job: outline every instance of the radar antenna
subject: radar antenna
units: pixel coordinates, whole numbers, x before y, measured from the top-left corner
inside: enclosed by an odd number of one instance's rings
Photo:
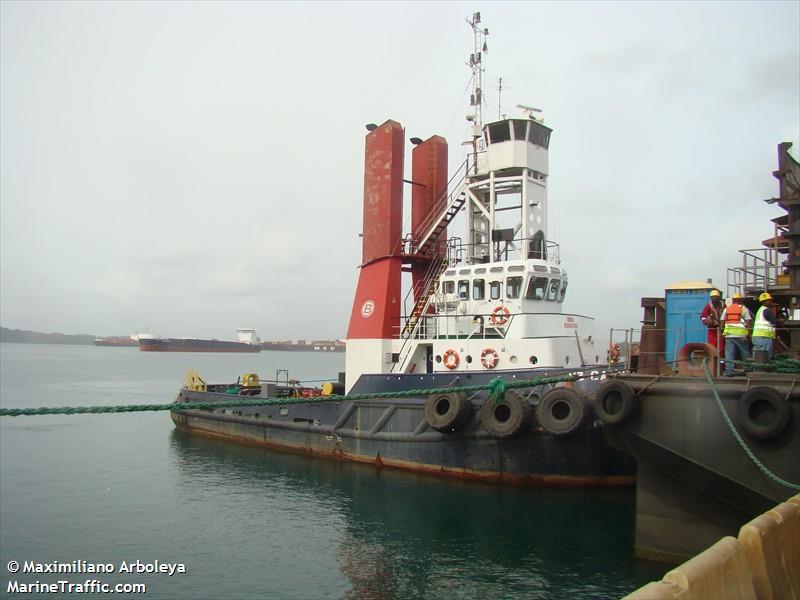
[[[534,116],[534,113],[542,114],[542,109],[537,108],[524,105],[520,104],[515,105],[524,112],[525,117],[538,122],[543,122],[543,118],[541,117],[538,118]]]

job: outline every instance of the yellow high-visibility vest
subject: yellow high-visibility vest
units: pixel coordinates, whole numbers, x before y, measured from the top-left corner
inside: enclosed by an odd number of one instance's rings
[[[763,317],[763,312],[766,307],[762,306],[758,309],[753,328],[753,337],[763,337],[773,339],[776,337],[776,333],[775,326]]]

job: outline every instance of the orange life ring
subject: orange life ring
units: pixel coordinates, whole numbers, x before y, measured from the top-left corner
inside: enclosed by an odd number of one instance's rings
[[[481,356],[481,362],[483,366],[487,369],[492,369],[496,367],[499,361],[499,355],[493,348],[487,348],[482,351]]]
[[[457,352],[453,349],[449,349],[444,352],[443,357],[443,362],[446,368],[451,370],[456,368],[460,362],[460,358]]]
[[[504,306],[498,306],[492,311],[491,318],[491,323],[495,325],[503,325],[508,322],[510,316],[510,312],[508,308]]]

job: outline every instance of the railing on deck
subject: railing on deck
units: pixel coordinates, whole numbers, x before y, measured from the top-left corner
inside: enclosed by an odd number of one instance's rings
[[[774,248],[764,247],[760,248],[739,250],[742,256],[742,266],[727,268],[727,297],[737,292],[746,295],[748,290],[759,290],[774,289],[779,283],[779,276],[783,274],[785,269],[781,264],[781,259],[778,251]]]

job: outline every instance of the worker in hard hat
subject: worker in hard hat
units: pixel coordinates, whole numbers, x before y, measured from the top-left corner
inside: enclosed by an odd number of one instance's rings
[[[713,288],[709,294],[709,301],[704,307],[701,313],[700,318],[702,322],[707,328],[707,339],[708,343],[716,348],[721,355],[722,350],[722,340],[720,334],[720,318],[723,308],[723,304],[720,291]]]
[[[750,326],[753,319],[752,314],[744,304],[744,296],[739,293],[734,293],[732,297],[732,303],[723,310],[720,320],[724,327],[723,334],[725,338],[725,375],[729,377],[734,375],[734,360],[748,360],[750,356],[748,339]]]
[[[764,292],[759,297],[760,306],[757,311],[755,320],[753,326],[752,338],[754,351],[759,350],[764,351],[766,356],[767,361],[771,360],[773,353],[774,340],[776,336],[776,328],[778,320],[775,308],[776,304],[773,298],[768,292]]]

